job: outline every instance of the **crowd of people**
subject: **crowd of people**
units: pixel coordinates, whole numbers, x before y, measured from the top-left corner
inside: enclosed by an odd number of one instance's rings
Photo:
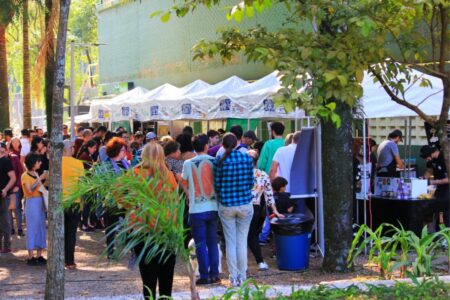
[[[219,283],[219,257],[220,231],[224,239],[230,284],[239,287],[246,279],[248,266],[247,257],[247,245],[251,251],[260,270],[267,270],[268,266],[263,257],[260,246],[267,243],[270,230],[269,215],[280,217],[295,210],[295,202],[289,198],[289,171],[301,132],[290,134],[284,139],[284,124],[275,121],[271,126],[271,140],[263,143],[252,130],[244,132],[241,126],[235,125],[227,132],[216,130],[194,135],[191,127],[187,126],[174,138],[170,136],[158,137],[154,131],[129,133],[122,126],[112,132],[103,126],[96,128],[77,128],[75,137],[69,136],[67,126],[63,127],[64,147],[62,164],[63,196],[76,183],[75,179],[101,163],[115,176],[128,172],[133,174],[158,178],[164,185],[183,194],[186,201],[185,226],[195,242],[199,271],[198,285]],[[8,129],[3,132],[0,144],[0,186],[1,190],[0,215],[0,253],[12,252],[11,235],[26,236],[26,245],[28,252],[27,264],[32,266],[47,264],[43,252],[46,248],[46,209],[45,192],[48,176],[50,143],[42,129],[22,129],[20,137],[14,136],[12,131]],[[73,210],[65,211],[65,265],[68,270],[76,269],[75,256],[76,233],[80,230],[88,233],[97,230],[105,230],[108,258],[113,254],[115,225],[123,214],[105,208],[101,211],[92,209],[87,201],[80,211]],[[158,282],[160,296],[171,296],[176,256],[168,253],[166,259],[154,258],[149,262],[141,261],[139,267],[144,287],[144,297],[155,296]],[[134,249],[136,255],[148,250],[140,243]]]

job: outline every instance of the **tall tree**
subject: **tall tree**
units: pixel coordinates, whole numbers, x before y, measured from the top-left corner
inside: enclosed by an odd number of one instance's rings
[[[347,267],[346,260],[351,242],[352,188],[351,180],[350,139],[349,130],[352,118],[349,114],[362,95],[362,82],[365,70],[369,69],[372,76],[381,83],[392,100],[413,110],[421,117],[435,125],[438,129],[448,169],[450,152],[445,131],[450,101],[450,77],[448,63],[450,54],[449,35],[449,0],[387,0],[382,2],[370,0],[299,0],[246,0],[237,2],[226,16],[239,22],[247,16],[252,17],[255,12],[261,13],[275,5],[285,6],[285,17],[278,29],[269,29],[261,25],[242,31],[231,25],[220,32],[218,41],[200,41],[194,48],[195,58],[211,57],[218,54],[227,62],[238,52],[244,52],[248,60],[261,62],[281,71],[284,88],[280,93],[288,104],[293,102],[321,118],[323,123],[323,144],[328,146],[322,154],[327,169],[323,171],[324,183],[325,249],[324,269],[332,271],[345,271]],[[412,68],[417,68],[442,79],[444,90],[443,105],[438,119],[426,115],[417,107],[404,98],[404,92],[414,81],[421,80],[422,87],[430,84],[425,80],[412,76]],[[168,11],[153,13],[160,16],[163,22],[167,22],[171,15],[183,16],[201,6],[212,7],[221,4],[222,0],[181,0]],[[306,86],[307,95],[302,95],[298,90]],[[330,126],[330,121],[335,125],[334,129]],[[342,187],[339,191],[332,186]]]
[[[45,59],[45,86],[44,90],[45,96],[45,101],[47,120],[47,131],[51,134],[51,118],[48,116],[52,116],[52,104],[53,100],[52,98],[54,82],[55,64],[55,50],[54,27],[54,23],[51,17],[52,15],[53,9],[57,9],[58,5],[53,5],[53,0],[45,0],[45,32],[46,36],[45,40],[47,44]]]
[[[13,18],[20,6],[20,1],[8,0],[0,2],[0,130],[3,128],[9,127],[10,123],[9,112],[9,98],[8,75],[7,53],[6,44],[6,30],[9,24],[12,22]]]
[[[23,55],[23,82],[22,86],[23,96],[23,124],[24,128],[31,128],[32,126],[31,118],[32,118],[30,84],[30,69],[29,34],[29,12],[28,14],[29,9],[28,0],[24,0],[22,6],[22,27],[23,35],[22,33],[23,43],[23,49],[22,47]]]
[[[8,80],[7,66],[6,35],[6,26],[0,21],[0,130],[9,127],[9,97]]]
[[[64,300],[64,217],[61,198],[62,192],[61,165],[62,160],[63,142],[62,130],[63,122],[63,106],[64,94],[65,72],[65,55],[69,12],[71,0],[60,0],[60,17],[57,37],[55,82],[53,90],[53,111],[51,116],[52,120],[51,143],[49,185],[49,205],[48,216],[49,224],[48,228],[49,236],[47,272],[45,294],[45,299],[52,300]]]

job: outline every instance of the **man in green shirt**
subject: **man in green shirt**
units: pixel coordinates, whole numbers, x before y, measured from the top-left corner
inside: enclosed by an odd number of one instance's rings
[[[284,142],[283,135],[285,127],[282,123],[278,122],[274,122],[270,125],[271,129],[271,133],[272,139],[266,142],[265,143],[262,149],[258,163],[258,169],[262,170],[269,174],[272,163],[272,160],[276,151],[281,147],[284,146]]]

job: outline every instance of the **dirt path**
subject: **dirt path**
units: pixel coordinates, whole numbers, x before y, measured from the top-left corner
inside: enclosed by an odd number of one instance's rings
[[[105,259],[99,261],[99,254],[104,250],[103,232],[85,233],[79,231],[75,256],[78,270],[66,271],[65,297],[101,297],[140,294],[142,288],[138,268],[128,270],[128,260],[126,259],[118,263],[110,263]],[[25,237],[21,238],[14,236],[12,245],[14,252],[10,254],[1,254],[0,259],[0,299],[29,298],[43,299],[45,284],[45,266],[27,266],[25,262],[26,257],[25,242]],[[376,278],[376,274],[358,267],[357,273],[337,274],[327,274],[320,270],[321,259],[312,257],[310,261],[310,267],[308,271],[300,272],[293,272],[279,271],[276,267],[276,260],[269,257],[271,253],[270,246],[265,246],[262,251],[270,267],[269,271],[258,271],[253,257],[249,252],[249,277],[253,277],[260,284],[280,285],[311,284],[334,280],[349,279],[359,276],[366,278]],[[178,260],[174,282],[174,292],[188,291],[190,286],[185,266]],[[222,262],[225,270],[225,274],[222,274],[222,286],[229,286],[226,277],[226,265],[225,257]]]

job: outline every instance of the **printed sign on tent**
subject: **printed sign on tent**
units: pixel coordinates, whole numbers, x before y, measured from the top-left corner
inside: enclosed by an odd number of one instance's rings
[[[110,115],[110,112],[108,110],[100,109],[98,111],[98,118],[101,119],[109,119]]]
[[[121,108],[122,112],[122,116],[127,117],[131,116],[130,115],[130,107],[123,107]]]
[[[153,116],[158,116],[159,112],[159,106],[157,105],[153,105],[155,106],[151,106],[150,109],[150,115]]]
[[[286,111],[284,105],[280,105],[277,109],[277,112],[281,114],[286,114]]]
[[[182,114],[185,115],[191,115],[192,113],[192,105],[189,103],[185,103],[187,104],[182,104]]]
[[[275,112],[275,106],[272,99],[264,99],[263,103],[264,107],[264,111],[267,112]]]
[[[224,99],[220,101],[220,106],[219,110],[222,111],[230,111],[231,109],[231,100],[229,99]]]

